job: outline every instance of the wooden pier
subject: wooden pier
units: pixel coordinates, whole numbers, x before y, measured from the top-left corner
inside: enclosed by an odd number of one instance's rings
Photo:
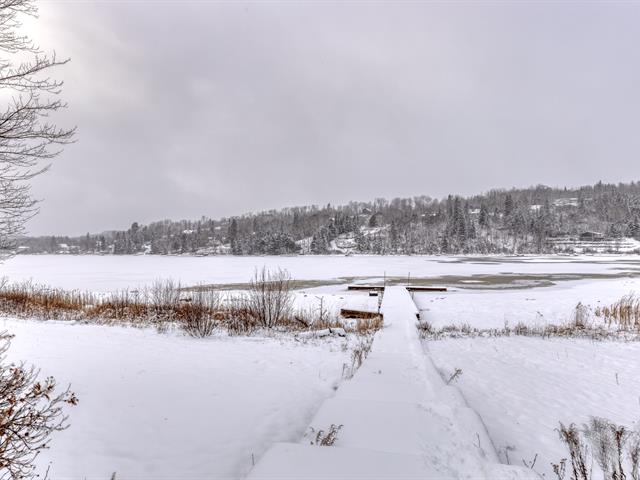
[[[406,286],[406,289],[410,292],[446,292],[448,287],[440,286],[427,286],[413,285],[411,286]],[[348,285],[346,290],[355,291],[373,291],[384,292],[386,286],[374,285]]]

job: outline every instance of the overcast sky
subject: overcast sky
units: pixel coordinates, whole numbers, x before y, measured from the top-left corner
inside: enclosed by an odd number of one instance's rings
[[[496,187],[587,184],[599,180],[619,182],[640,179],[640,3],[545,3],[315,2],[119,2],[41,1],[41,16],[29,29],[41,45],[73,60],[58,73],[66,81],[64,95],[70,106],[60,121],[78,126],[77,143],[68,147],[47,174],[34,181],[34,194],[43,200],[40,215],[28,224],[31,234],[79,234],[127,227],[134,221],[227,216],[277,207],[426,194],[437,198],[450,193],[470,194]]]

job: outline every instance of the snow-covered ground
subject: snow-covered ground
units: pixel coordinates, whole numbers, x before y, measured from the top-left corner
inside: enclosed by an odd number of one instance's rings
[[[608,305],[618,300],[624,295],[633,292],[640,292],[640,278],[618,278],[614,279],[592,279],[560,282],[556,285],[548,287],[509,290],[455,289],[445,293],[414,293],[414,299],[421,313],[421,318],[428,320],[436,329],[449,325],[459,325],[467,324],[478,329],[491,328],[502,328],[507,324],[512,327],[520,322],[530,325],[554,324],[563,323],[569,320],[578,302],[595,308],[599,305]]]
[[[55,437],[53,448],[42,460],[55,459],[51,479],[108,478],[114,470],[121,478],[241,478],[274,442],[300,442],[305,430],[340,381],[343,363],[350,360],[339,339],[306,343],[270,338],[214,338],[198,341],[175,333],[159,334],[151,330],[0,319],[0,327],[17,334],[10,358],[37,364],[64,383],[71,382],[82,403],[71,411],[72,428]],[[423,316],[436,327],[466,323],[479,328],[562,322],[568,320],[578,301],[591,306],[610,303],[630,292],[640,292],[640,257],[634,256],[464,257],[337,256],[268,257],[46,256],[18,256],[4,263],[0,271],[14,281],[30,279],[57,287],[106,291],[147,285],[157,278],[174,278],[185,284],[247,282],[256,267],[285,268],[298,280],[316,280],[296,293],[296,308],[319,309],[321,301],[330,313],[342,308],[376,310],[378,298],[346,291],[345,284],[355,279],[362,282],[389,277],[434,278],[453,287],[446,293],[414,293],[414,299]],[[555,430],[559,421],[581,423],[593,414],[630,426],[640,418],[640,343],[605,342],[511,337],[492,339],[454,339],[424,342],[427,353],[446,378],[458,367],[464,371],[455,384],[471,409],[479,414],[501,459],[520,465],[538,455],[536,470],[553,479],[548,463],[567,456]],[[351,437],[346,426],[341,440],[350,446],[366,437]],[[381,365],[365,375],[378,375],[389,367]],[[497,286],[495,279],[514,278]]]
[[[448,377],[458,367],[463,372],[455,383],[469,404],[481,417],[502,461],[523,466],[523,461],[532,462],[537,455],[535,470],[550,479],[555,478],[550,465],[568,457],[568,452],[559,439],[557,429],[560,421],[566,424],[575,423],[579,426],[588,421],[590,416],[599,416],[631,428],[640,420],[640,342],[594,342],[582,339],[543,339],[523,337],[504,337],[500,338],[451,339],[428,342],[427,348],[439,369]]]
[[[10,360],[38,365],[44,375],[53,375],[63,385],[71,383],[80,400],[79,406],[69,409],[71,428],[54,436],[51,449],[40,457],[41,472],[52,462],[49,478],[60,480],[106,480],[116,471],[120,479],[205,478],[235,479],[242,478],[274,441],[297,441],[324,399],[332,395],[341,377],[343,363],[349,360],[342,341],[337,339],[303,343],[292,340],[261,338],[215,338],[196,340],[177,333],[158,334],[154,330],[64,323],[2,319],[0,328],[16,335],[9,353]]]
[[[422,344],[446,379],[458,368],[463,372],[455,383],[472,409],[479,413],[503,462],[519,465],[536,460],[535,471],[555,479],[550,464],[568,456],[556,430],[560,422],[581,424],[587,422],[590,416],[599,416],[632,428],[640,419],[640,342],[607,341],[595,342],[583,339],[547,339],[512,336],[511,337],[426,340]],[[609,304],[632,292],[640,295],[640,280],[635,278],[589,279],[562,282],[548,287],[517,290],[456,290],[441,294],[413,294],[423,317],[439,328],[450,324],[459,325],[466,324],[478,328],[502,328],[507,322],[511,327],[520,322],[530,325],[568,322],[578,301],[592,307]]]
[[[304,312],[310,312],[318,314],[321,308],[330,315],[335,316],[339,315],[341,309],[357,310],[368,312],[378,312],[378,296],[370,296],[365,292],[344,291],[343,288],[337,287],[322,289],[316,288],[309,290],[303,290],[294,294],[294,309],[298,309]]]
[[[612,255],[608,256],[478,257],[414,256],[349,256],[234,257],[230,256],[196,257],[174,256],[82,256],[60,255],[19,255],[4,262],[0,269],[0,273],[13,281],[31,280],[54,287],[100,291],[139,287],[150,284],[158,278],[172,278],[188,285],[203,283],[244,283],[251,278],[255,269],[263,267],[287,269],[296,280],[322,280],[343,279],[346,284],[349,278],[356,277],[381,279],[386,277],[417,278],[436,277],[448,275],[492,275],[505,273],[538,274],[554,273],[591,274],[596,273],[611,274],[640,269],[640,256]]]

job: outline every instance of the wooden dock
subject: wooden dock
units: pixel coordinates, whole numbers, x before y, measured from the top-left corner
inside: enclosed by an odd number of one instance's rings
[[[440,286],[426,286],[414,285],[412,286],[407,286],[406,289],[410,292],[446,292],[448,287]],[[372,285],[348,285],[346,290],[355,291],[373,291],[384,292],[386,286]]]
[[[350,309],[346,309],[342,308],[340,311],[340,315],[344,318],[366,319],[370,319],[380,317],[382,317],[382,314],[378,312],[366,311]]]
[[[360,285],[359,285],[348,285],[347,289],[353,291],[384,291],[385,287],[383,286]]]
[[[439,286],[407,286],[406,289],[410,292],[445,292],[447,291],[447,287]]]

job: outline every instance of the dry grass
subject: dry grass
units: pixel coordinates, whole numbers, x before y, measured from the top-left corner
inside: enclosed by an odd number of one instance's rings
[[[448,325],[437,330],[431,331],[421,330],[420,335],[422,339],[436,340],[453,338],[496,337],[520,336],[537,337],[545,339],[554,337],[571,338],[584,338],[596,341],[609,340],[621,340],[636,341],[640,340],[640,334],[628,332],[613,331],[602,327],[593,326],[583,327],[577,327],[571,324],[564,324],[560,325],[550,324],[539,326],[531,326],[521,323],[512,327],[508,326],[501,328],[480,329],[471,327],[467,324],[459,325]]]
[[[186,290],[178,283],[170,280],[158,281],[148,288],[140,290],[124,290],[107,295],[103,295],[75,290],[55,289],[29,282],[12,284],[0,282],[0,314],[22,318],[35,318],[45,320],[65,320],[109,324],[123,324],[137,326],[154,326],[161,332],[177,326],[193,337],[208,337],[218,330],[231,335],[249,335],[265,330],[277,332],[292,333],[343,328],[346,332],[364,336],[370,335],[382,327],[382,317],[359,320],[355,323],[344,322],[341,318],[325,309],[310,309],[293,312],[291,308],[292,294],[289,289],[291,280],[285,272],[279,271],[273,274],[263,269],[255,275],[250,292],[235,294],[225,293],[211,286],[198,286],[191,290]]]
[[[577,304],[568,320],[564,323],[558,324],[528,325],[521,322],[512,327],[506,324],[503,328],[475,328],[468,324],[456,325],[449,325],[436,329],[426,321],[422,321],[417,325],[421,338],[436,340],[444,338],[485,337],[520,336],[525,336],[547,338],[555,337],[574,338],[587,338],[593,340],[640,340],[640,299],[633,294],[629,294],[610,306],[600,307],[593,309],[582,303]]]
[[[640,298],[634,293],[630,293],[611,305],[602,307],[597,307],[594,312],[597,317],[602,319],[606,322],[608,326],[615,326],[622,330],[631,330],[640,331]]]
[[[3,284],[0,289],[0,311],[21,317],[40,317],[50,319],[64,319],[72,317],[82,311],[85,306],[96,301],[91,293],[76,291],[67,291],[59,289],[53,289],[26,282],[18,284]]]
[[[361,336],[358,343],[353,348],[351,354],[351,364],[343,364],[343,378],[348,379],[352,379],[358,369],[359,369],[370,352],[373,344],[374,334]]]
[[[372,318],[362,319],[358,319],[354,327],[355,332],[361,335],[372,335],[383,327],[383,318],[381,314],[377,316]]]

